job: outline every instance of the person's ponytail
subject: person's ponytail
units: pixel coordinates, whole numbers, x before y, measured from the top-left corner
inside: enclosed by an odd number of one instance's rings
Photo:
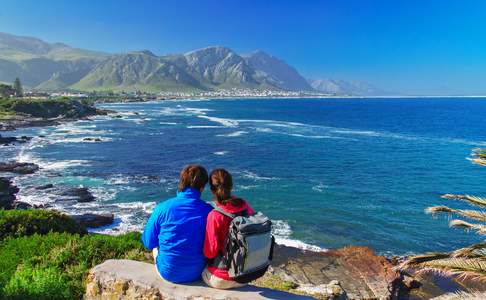
[[[231,177],[230,173],[223,169],[216,169],[211,172],[209,181],[211,190],[214,195],[217,202],[223,205],[229,202],[235,205],[239,205],[242,201],[241,199],[232,197],[231,193],[233,186],[232,175]]]

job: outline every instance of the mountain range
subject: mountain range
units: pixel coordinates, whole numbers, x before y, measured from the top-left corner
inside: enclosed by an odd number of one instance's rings
[[[370,85],[330,79],[308,80],[301,76],[296,69],[283,61],[262,51],[258,51],[245,55],[240,55],[228,48],[220,46],[209,47],[181,54],[158,56],[147,50],[117,54],[113,54],[74,48],[61,43],[48,43],[37,38],[17,36],[0,32],[0,82],[11,82],[18,76],[26,87],[41,90],[67,90],[90,91],[96,90],[131,91],[137,90],[154,92],[163,91],[202,91],[238,88],[270,90],[307,91],[318,91],[326,93],[345,95],[370,95],[379,91]]]

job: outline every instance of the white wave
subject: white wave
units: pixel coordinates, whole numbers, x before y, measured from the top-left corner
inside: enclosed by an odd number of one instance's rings
[[[313,189],[314,191],[322,193],[323,192],[329,187],[321,183],[318,184],[312,187],[312,191]]]
[[[332,133],[345,134],[361,135],[370,136],[382,136],[383,134],[378,132],[372,131],[353,130],[349,129],[337,129],[331,131]]]
[[[274,120],[260,119],[238,119],[237,122],[242,123],[260,123],[273,124],[273,126],[281,127],[285,127],[308,126],[313,126],[311,125],[297,122],[283,121]]]
[[[225,134],[219,134],[216,136],[225,137],[236,137],[249,133],[246,131],[236,131],[231,133]]]
[[[159,122],[160,125],[176,125],[179,123],[175,122]]]
[[[251,179],[256,181],[269,180],[274,180],[279,179],[274,177],[269,177],[259,176],[259,175],[255,173],[250,171],[245,170],[241,172],[241,173],[244,178]]]
[[[108,177],[107,183],[114,185],[125,185],[130,183],[129,177],[121,174],[118,174],[114,175],[109,178]]]
[[[344,138],[332,136],[313,135],[307,135],[295,133],[285,133],[285,134],[290,136],[306,138],[315,139],[346,139]]]
[[[103,142],[114,141],[112,140],[114,139],[105,137],[97,136],[87,136],[85,137],[69,138],[65,138],[57,140],[52,140],[48,143],[54,144],[61,143],[94,143]]]
[[[226,127],[235,127],[239,125],[239,122],[236,120],[222,118],[216,117],[212,117],[204,115],[198,115],[199,118],[207,119],[208,120],[217,123],[221,124]]]
[[[103,130],[97,129],[97,125],[84,125],[73,123],[66,123],[68,124],[63,124],[56,127],[51,135],[57,136],[62,135],[98,135],[109,134],[112,132],[108,130]]]
[[[220,156],[225,155],[229,152],[227,151],[216,151],[218,152],[213,152],[213,154],[218,155]]]
[[[314,245],[308,244],[304,242],[290,238],[293,232],[290,226],[287,222],[280,220],[272,220],[272,233],[275,237],[275,240],[277,244],[293,247],[305,250],[315,251],[319,252],[327,250]]]
[[[110,201],[115,199],[118,192],[117,189],[112,188],[98,187],[90,187],[89,189],[97,201]]]
[[[235,191],[244,190],[248,190],[255,189],[259,187],[258,185],[242,185],[240,184],[234,187]]]
[[[138,201],[138,202],[117,203],[116,206],[122,209],[136,210],[140,210],[146,213],[152,213],[157,203],[155,202],[142,202]]]
[[[285,246],[297,248],[310,251],[319,252],[323,252],[329,250],[324,248],[323,248],[303,242],[299,240],[290,239],[275,237],[275,240],[277,244],[283,245]]]
[[[265,128],[257,127],[256,130],[257,132],[261,132],[270,133],[274,131],[270,128]]]
[[[219,126],[205,125],[190,125],[185,127],[191,129],[196,128],[198,128],[202,129],[207,128],[205,129],[214,128],[224,128],[223,126]]]
[[[212,109],[202,108],[184,107],[180,105],[177,106],[183,111],[187,112],[191,114],[198,115],[204,115],[208,112],[213,111]]]
[[[35,162],[41,169],[52,170],[58,170],[81,166],[89,165],[90,162],[86,160],[69,160],[49,161],[45,161],[38,159],[32,159],[31,161]]]

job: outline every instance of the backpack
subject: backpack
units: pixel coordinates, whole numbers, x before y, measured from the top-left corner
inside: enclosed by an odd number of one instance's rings
[[[244,211],[234,214],[229,213],[213,204],[214,210],[232,219],[227,236],[223,253],[218,255],[213,261],[212,265],[222,269],[227,269],[230,277],[235,281],[239,283],[247,283],[256,279],[264,275],[268,268],[273,257],[273,252],[275,240],[271,232],[272,225],[271,220],[260,212],[249,215],[246,209]]]

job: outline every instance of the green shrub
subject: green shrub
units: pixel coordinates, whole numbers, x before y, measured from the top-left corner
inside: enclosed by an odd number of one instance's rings
[[[144,249],[140,241],[140,233],[130,233],[118,236],[96,235],[87,235],[81,236],[76,234],[60,233],[50,233],[46,235],[36,234],[28,237],[8,238],[0,242],[0,298],[37,299],[81,299],[85,290],[86,278],[89,269],[107,259],[132,259],[151,262],[150,256]]]
[[[27,236],[35,234],[46,234],[50,232],[62,232],[82,234],[87,233],[85,228],[80,225],[70,217],[55,211],[47,210],[38,210],[31,209],[27,210],[0,210],[0,240],[10,237],[16,237]]]

